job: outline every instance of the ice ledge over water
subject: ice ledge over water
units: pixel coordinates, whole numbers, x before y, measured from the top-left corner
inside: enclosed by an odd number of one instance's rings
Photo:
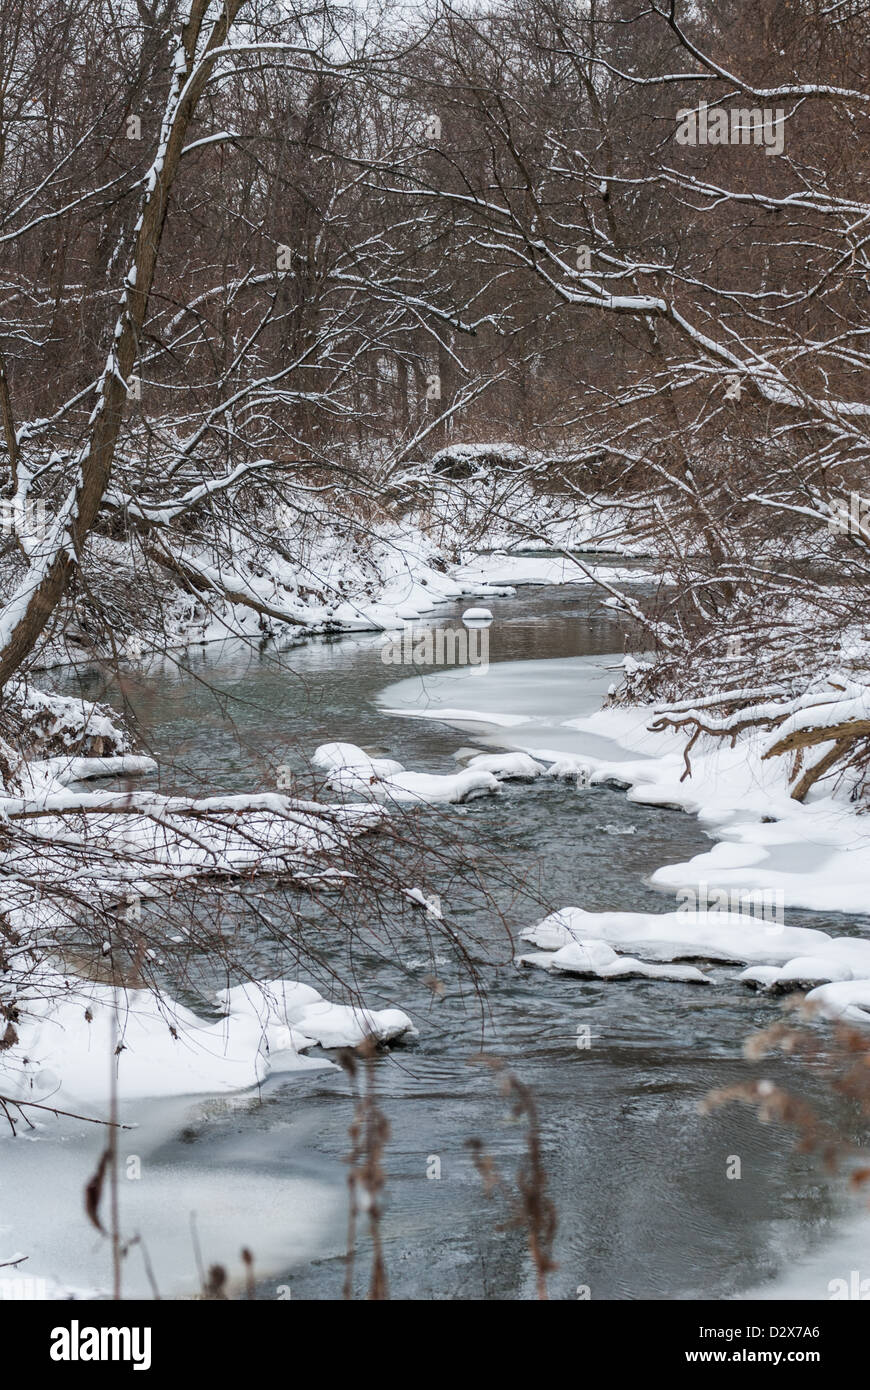
[[[554,952],[543,951],[518,957],[517,965],[542,968],[558,974],[607,980],[639,977],[677,982],[709,984],[711,980],[694,966],[645,962],[630,956],[621,956],[603,941],[589,940],[573,941]]]
[[[807,1002],[828,1017],[870,1026],[870,941],[853,937],[833,937],[816,929],[789,927],[740,913],[717,911],[664,913],[592,913],[570,906],[521,931],[521,939],[541,949],[518,958],[518,965],[542,967],[556,973],[610,979],[635,975],[708,984],[710,978],[692,967],[664,967],[656,962],[696,959],[729,964],[749,964],[737,978],[743,983],[768,992],[808,991]]]
[[[820,954],[831,939],[823,932],[807,928],[790,928],[742,913],[701,911],[657,914],[624,912],[592,913],[576,907],[567,907],[521,932],[521,938],[545,950],[557,951],[575,941],[602,941],[618,950],[635,952],[650,960],[700,959],[733,963],[784,964],[798,955]]]

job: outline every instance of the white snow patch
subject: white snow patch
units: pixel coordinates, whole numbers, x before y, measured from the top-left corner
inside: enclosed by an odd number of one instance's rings
[[[619,913],[591,913],[575,907],[568,907],[523,930],[520,938],[546,950],[556,950],[573,942],[598,940],[625,951],[632,951],[653,960],[698,959],[739,963],[784,964],[798,955],[806,955],[829,944],[831,940],[825,933],[807,928],[789,928],[747,915],[729,912]]]
[[[333,742],[319,746],[315,751],[311,760],[314,766],[329,771],[350,768],[374,777],[386,777],[404,771],[403,765],[395,760],[374,758],[369,755],[362,749],[349,743]]]
[[[478,754],[468,760],[468,767],[491,773],[499,780],[529,780],[537,778],[545,772],[545,766],[529,755],[521,753],[485,754]]]
[[[557,974],[604,979],[634,978],[638,977],[676,982],[711,984],[710,978],[694,966],[643,962],[630,956],[620,955],[603,941],[593,939],[573,941],[553,952],[543,951],[518,957],[518,965],[539,967]]]
[[[406,771],[401,764],[391,760],[373,759],[357,746],[343,743],[332,743],[318,747],[313,756],[314,765],[329,769],[329,784],[344,795],[360,795],[382,803],[411,804],[458,803],[498,792],[499,780],[489,771],[472,768],[449,774],[434,774]]]
[[[123,989],[62,977],[45,969],[34,972],[31,995],[20,998],[20,1046],[6,1059],[3,1090],[17,1099],[42,1102],[68,1109],[78,1106],[104,1107],[114,1073],[120,1100],[244,1091],[260,1085],[271,1073],[329,1066],[330,1062],[301,1055],[317,1044],[326,1047],[357,1046],[368,1034],[385,1043],[416,1032],[410,1018],[399,1009],[373,1010],[329,1003],[310,986],[285,980],[234,987],[216,996],[226,1014],[214,1022],[204,1019],[185,1006],[147,990]]]
[[[823,984],[811,990],[806,997],[808,1003],[826,1017],[860,1025],[870,1025],[870,978],[843,982],[839,981]]]

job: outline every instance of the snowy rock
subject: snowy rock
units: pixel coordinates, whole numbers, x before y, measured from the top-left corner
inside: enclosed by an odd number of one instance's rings
[[[458,773],[445,775],[403,772],[382,780],[367,782],[360,780],[351,789],[366,793],[382,803],[462,803],[482,796],[499,793],[499,780],[491,773],[483,770],[467,769]],[[348,776],[352,777],[354,770],[350,769],[341,774],[346,789]]]
[[[597,940],[584,941],[574,941],[554,952],[540,952],[518,957],[518,964],[543,968],[554,973],[575,976],[582,978],[615,979],[638,977],[688,983],[709,984],[710,978],[693,966],[649,963],[627,956],[621,956],[605,943]]]
[[[414,1036],[417,1032],[407,1014],[397,1008],[370,1011],[345,1005],[336,1005],[322,999],[306,1009],[299,1023],[300,1030],[325,1048],[355,1047],[369,1036],[382,1043],[395,1041],[405,1036]]]
[[[325,1048],[355,1047],[369,1037],[384,1043],[394,1041],[404,1036],[416,1036],[417,1032],[408,1015],[399,1009],[369,1010],[361,1007],[334,1004],[324,999],[311,986],[283,980],[262,984],[246,984],[218,993],[217,999],[231,1017],[249,1017],[260,1021],[273,1048],[284,1041],[281,1030],[288,1029],[294,1046],[299,1051],[298,1034],[309,1040],[307,1046],[317,1043]]]
[[[546,956],[547,968],[563,972],[598,974],[601,970],[612,966],[618,959],[617,953],[607,944],[598,940],[571,941],[560,949]]]
[[[823,948],[810,955],[798,955],[779,967],[762,967],[745,971],[739,978],[745,983],[774,992],[803,988],[809,989],[816,985],[848,981],[870,980],[870,941],[861,938],[837,937],[829,940]]]
[[[870,979],[824,984],[810,991],[806,998],[807,1003],[813,1006],[826,1017],[863,1025],[870,1025]]]
[[[458,803],[499,792],[499,781],[491,772],[478,768],[467,768],[461,772],[443,775],[410,772],[392,760],[371,758],[355,745],[343,743],[330,743],[320,746],[315,752],[312,760],[316,766],[329,770],[329,784],[345,795],[361,795],[382,803],[413,804]]]
[[[588,784],[593,778],[593,768],[588,761],[572,755],[568,755],[559,759],[551,764],[548,769],[549,776],[565,780],[569,780],[573,778]]]
[[[829,956],[807,956],[794,958],[781,967],[756,967],[755,971],[747,971],[739,976],[740,980],[772,993],[811,988],[822,983],[847,980],[853,978],[848,964],[838,962]],[[763,969],[764,975],[759,974]]]
[[[739,981],[752,988],[760,990],[766,990],[779,974],[779,967],[768,965],[757,965],[749,967],[738,976]]]
[[[492,773],[498,780],[528,780],[533,779],[545,773],[545,767],[527,753],[517,752],[518,753],[488,754],[479,754],[469,759],[468,767]]]
[[[729,912],[620,913],[590,913],[578,908],[565,908],[522,932],[522,939],[545,949],[556,950],[572,941],[598,939],[626,951],[635,951],[647,958],[661,960],[694,958],[734,962],[783,965],[799,955],[825,955],[832,939],[824,933],[810,928],[789,928],[747,915]]]
[[[389,759],[372,758],[360,748],[352,744],[340,742],[331,742],[318,747],[311,758],[313,765],[323,770],[330,771],[346,768],[356,770],[362,775],[377,777],[387,777],[404,771],[402,763]]]

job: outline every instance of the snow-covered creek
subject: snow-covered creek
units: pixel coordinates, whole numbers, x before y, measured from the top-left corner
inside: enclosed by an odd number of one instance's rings
[[[390,950],[364,938],[352,956],[357,983],[367,1005],[399,1005],[412,1015],[420,1037],[377,1060],[378,1097],[390,1121],[384,1237],[391,1291],[395,1297],[526,1298],[535,1292],[521,1232],[504,1228],[504,1208],[485,1199],[465,1141],[478,1136],[508,1176],[523,1153],[525,1127],[511,1119],[492,1072],[470,1062],[481,1048],[504,1059],[536,1095],[545,1161],[560,1224],[551,1296],[571,1299],[586,1285],[594,1298],[732,1297],[793,1274],[810,1257],[815,1273],[789,1292],[824,1298],[827,1281],[849,1271],[819,1256],[839,1229],[842,1198],[794,1148],[794,1136],[740,1106],[701,1115],[698,1104],[709,1090],[759,1074],[741,1056],[742,1039],[779,1016],[779,1002],[738,985],[733,968],[711,967],[715,990],[658,981],[583,981],[516,969],[507,935],[568,904],[599,910],[664,911],[674,906],[645,882],[659,865],[690,859],[711,843],[695,820],[679,811],[633,805],[620,790],[545,779],[504,784],[500,796],[422,813],[475,847],[499,909],[445,898],[456,926],[468,928],[486,995],[481,1004],[457,961],[441,945],[433,967],[421,913],[401,927]],[[348,1083],[340,1071],[314,1070],[271,1079],[260,1094],[141,1103],[129,1108],[138,1126],[121,1147],[141,1158],[141,1177],[121,1184],[125,1232],[142,1232],[160,1288],[192,1291],[196,1284],[191,1214],[206,1263],[221,1261],[236,1270],[242,1244],[256,1254],[262,1297],[340,1297],[345,1232]],[[236,790],[267,786],[275,768],[334,738],[374,748],[418,771],[446,772],[460,746],[504,746],[497,729],[469,721],[407,718],[449,698],[437,674],[391,691],[409,672],[381,661],[381,638],[361,635],[309,642],[284,654],[283,666],[234,642],[185,654],[182,672],[164,662],[147,665],[130,691],[168,786]],[[589,709],[613,676],[588,658],[620,649],[621,635],[588,585],[522,589],[517,598],[494,599],[488,672],[462,676],[463,708],[474,685],[477,709],[500,712],[507,722],[569,708]],[[59,1121],[4,1147],[6,1197],[29,1221],[2,1221],[13,1244],[28,1249],[33,1272],[79,1287],[107,1287],[107,1248],[84,1223],[80,1195],[102,1141],[92,1127]],[[311,925],[324,972],[298,974],[337,998],[330,972],[342,954],[321,911]],[[851,932],[855,921],[829,913],[789,912],[788,923]],[[124,1274],[127,1292],[148,1292],[141,1259],[134,1249]],[[263,974],[265,947],[250,927],[250,971]],[[767,1061],[764,1075],[795,1084],[787,1063]],[[100,693],[94,677],[72,681],[85,696]],[[358,1286],[364,1291],[367,1266],[364,1242],[358,1260]],[[732,1155],[742,1159],[739,1182],[726,1176]],[[589,1025],[592,1046],[578,1047],[578,1029]],[[435,969],[444,991],[434,994],[425,981]]]

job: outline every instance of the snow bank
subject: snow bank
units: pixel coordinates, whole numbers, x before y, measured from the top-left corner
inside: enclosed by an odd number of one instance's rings
[[[653,582],[658,577],[651,572],[632,568],[595,565],[584,560],[584,569],[565,555],[549,556],[497,552],[478,556],[472,563],[455,569],[452,574],[456,581],[471,586],[498,585],[522,586],[534,585],[593,584],[592,573],[606,582],[618,586],[628,583]]]
[[[20,1046],[4,1059],[3,1091],[13,1097],[72,1109],[79,1105],[105,1107],[113,1073],[120,1100],[227,1093],[255,1088],[271,1074],[331,1065],[326,1061],[301,1055],[317,1044],[328,1048],[358,1045],[369,1034],[384,1043],[417,1033],[409,1017],[399,1009],[373,1010],[329,1003],[310,986],[284,980],[234,987],[216,996],[224,1016],[211,1022],[178,1003],[145,990],[122,989],[64,977],[45,969],[36,972],[30,989],[20,1000]]]
[[[56,790],[84,781],[114,778],[138,777],[156,773],[158,766],[155,759],[142,755],[125,754],[121,755],[94,757],[62,756],[29,761],[20,767],[20,785],[22,789],[49,791]]]
[[[335,499],[305,497],[303,505],[286,504],[262,510],[259,538],[229,524],[209,541],[176,532],[173,547],[182,570],[196,579],[197,594],[163,575],[155,611],[117,647],[122,659],[139,662],[150,653],[232,638],[298,637],[320,632],[393,630],[464,598],[510,597],[516,585],[592,581],[568,558],[498,553],[498,545],[527,544],[529,533],[538,536],[531,546],[588,546],[628,552],[624,528],[617,521],[607,542],[608,520],[567,500],[520,482],[505,490],[505,475],[480,457],[481,468],[467,484],[441,479],[431,465],[417,463],[391,481],[390,492],[404,493],[408,508],[404,515],[381,516],[364,522],[338,509]],[[42,667],[90,659],[95,653],[85,635],[70,631],[49,642],[39,655]],[[128,543],[96,536],[91,561],[123,583],[132,570]],[[612,566],[601,571],[608,580],[629,583],[653,576]],[[422,502],[413,495],[422,484]]]
[[[694,814],[718,841],[710,850],[685,862],[659,867],[652,876],[652,885],[671,892],[702,883],[710,889],[780,892],[785,906],[863,914],[867,910],[866,885],[870,878],[870,825],[855,812],[847,793],[816,788],[804,805],[793,800],[787,778],[789,759],[763,759],[763,736],[744,735],[732,749],[726,741],[700,738],[691,752],[692,775],[683,780],[685,735],[648,732],[655,710],[651,708],[606,710],[566,721],[581,746],[586,738],[609,739],[620,748],[619,758],[590,757],[591,783],[612,783],[628,787],[628,799],[640,805],[674,807]]]
[[[866,884],[870,881],[870,820],[856,815],[846,789],[828,791],[817,785],[803,805],[792,799],[788,779],[789,759],[764,759],[765,735],[742,735],[732,749],[729,741],[700,737],[690,753],[691,776],[685,777],[685,733],[649,731],[656,714],[655,707],[603,707],[620,655],[498,664],[491,668],[483,685],[461,671],[445,673],[427,687],[427,705],[421,709],[419,683],[408,679],[383,691],[379,700],[390,712],[445,722],[483,732],[489,741],[521,750],[548,764],[551,777],[576,778],[586,784],[626,787],[629,800],[640,805],[675,808],[694,814],[717,842],[709,850],[685,862],[659,867],[652,876],[653,886],[670,893],[702,885],[708,890],[780,892],[785,907],[862,914],[867,912]]]

